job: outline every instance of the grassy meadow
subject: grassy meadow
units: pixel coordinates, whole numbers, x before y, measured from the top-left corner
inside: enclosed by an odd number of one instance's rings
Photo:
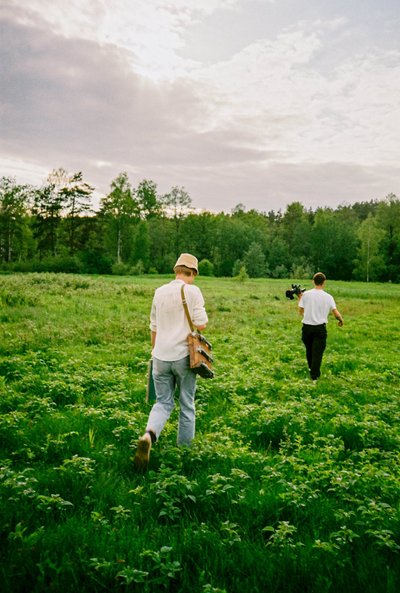
[[[397,593],[400,589],[400,410],[399,351],[400,285],[328,282],[327,289],[334,297],[346,323],[342,329],[330,318],[321,378],[315,387],[308,377],[297,305],[283,296],[293,280],[246,280],[199,278],[210,319],[206,334],[214,346],[216,378],[197,381],[197,436],[191,449],[176,448],[177,411],[153,449],[148,474],[136,475],[132,463],[135,445],[146,424],[149,406],[145,401],[146,373],[150,350],[148,320],[153,290],[171,277],[100,277],[42,274],[0,276],[0,533],[0,590],[4,593],[57,591],[79,593],[117,591],[203,593]]]

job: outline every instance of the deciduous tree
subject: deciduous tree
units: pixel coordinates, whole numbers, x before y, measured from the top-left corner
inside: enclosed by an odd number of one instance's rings
[[[153,181],[145,179],[140,182],[136,190],[136,197],[141,217],[147,219],[149,219],[160,215],[162,211],[162,203],[157,194],[157,184]]]
[[[132,224],[139,221],[139,205],[135,197],[126,172],[122,172],[111,182],[111,191],[106,197],[102,199],[100,213],[105,220],[108,231],[108,239],[113,255],[118,263],[129,260],[131,256],[132,246]]]
[[[4,177],[0,181],[0,256],[2,261],[8,262],[23,257],[24,253],[24,237],[28,231],[27,220],[27,211],[29,198],[32,190],[26,185],[17,185],[15,179]]]
[[[384,200],[378,204],[376,217],[385,234],[382,243],[382,248],[387,270],[387,274],[386,278],[391,281],[400,282],[400,201],[395,194],[389,194]]]
[[[164,196],[162,200],[165,214],[174,221],[175,229],[175,255],[178,256],[181,250],[180,247],[180,234],[181,224],[184,218],[191,212],[192,206],[192,201],[189,195],[183,187],[174,186],[169,193]]]
[[[64,194],[60,192],[54,180],[49,177],[46,184],[35,191],[32,212],[34,216],[33,227],[33,233],[37,241],[39,254],[41,258],[46,254],[57,256],[59,230],[63,209],[66,203],[66,199]]]
[[[249,276],[254,278],[266,276],[266,267],[265,256],[262,248],[259,243],[253,242],[249,247],[244,257],[244,262],[247,272]]]
[[[67,240],[69,252],[72,256],[76,252],[77,248],[77,230],[80,222],[80,218],[91,211],[91,197],[94,190],[88,183],[84,182],[82,172],[78,172],[71,175],[66,173],[59,191],[65,197],[64,205],[64,209],[66,220]]]
[[[369,214],[368,218],[362,222],[359,228],[358,234],[360,241],[360,246],[358,250],[358,255],[356,261],[355,274],[358,279],[366,281],[375,280],[379,280],[384,272],[385,265],[381,249],[381,245],[385,235],[384,231],[380,226],[376,217]]]

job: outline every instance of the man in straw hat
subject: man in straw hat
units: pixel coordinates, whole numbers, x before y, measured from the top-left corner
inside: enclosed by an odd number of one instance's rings
[[[205,329],[208,319],[201,290],[193,284],[198,273],[198,259],[191,254],[182,253],[174,266],[175,280],[156,289],[153,300],[150,317],[153,366],[153,377],[156,395],[156,402],[151,409],[145,432],[139,439],[133,465],[139,470],[147,469],[151,447],[159,437],[174,407],[174,394],[176,384],[179,389],[179,398],[180,408],[177,441],[178,445],[190,445],[195,433],[195,408],[196,374],[190,369],[187,337],[190,331],[182,302],[181,289],[184,285],[184,293],[194,326],[200,331]]]

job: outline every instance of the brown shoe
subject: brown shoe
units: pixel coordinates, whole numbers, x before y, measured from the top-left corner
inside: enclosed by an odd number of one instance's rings
[[[147,469],[150,457],[150,452],[152,444],[150,439],[143,437],[139,437],[136,453],[134,459],[134,465],[137,471],[145,472]]]

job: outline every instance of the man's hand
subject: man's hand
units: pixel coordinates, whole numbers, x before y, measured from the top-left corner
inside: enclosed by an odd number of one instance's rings
[[[343,318],[340,313],[337,309],[333,309],[332,312],[334,316],[338,321],[339,328],[340,327],[342,327],[344,323]]]

